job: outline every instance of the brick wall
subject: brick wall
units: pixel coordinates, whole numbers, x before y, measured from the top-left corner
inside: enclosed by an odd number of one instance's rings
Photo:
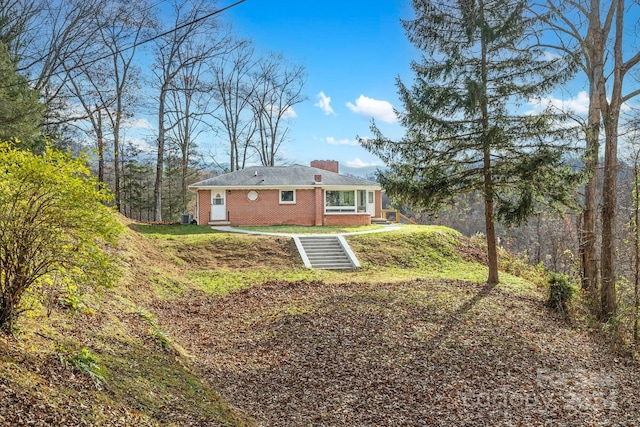
[[[198,202],[198,225],[207,225],[210,219],[211,199],[211,190],[200,190],[197,192]]]
[[[233,226],[252,225],[269,225],[292,224],[312,226],[323,226],[370,225],[371,219],[370,214],[324,214],[324,190],[319,187],[314,189],[302,190],[296,190],[296,204],[279,204],[279,190],[255,190],[258,194],[258,199],[254,201],[248,201],[249,190],[231,190],[226,193],[226,207],[229,214],[229,220]],[[210,219],[211,199],[211,190],[199,190],[197,194],[198,200],[198,225],[207,225]],[[381,191],[377,190],[375,194],[375,217],[381,217]]]
[[[337,173],[339,173],[339,164],[337,161],[331,160],[315,160],[310,163],[311,168],[312,167],[317,168]]]
[[[382,191],[380,190],[376,190],[374,195],[375,199],[375,213],[374,217],[377,218],[381,218],[382,216],[382,199],[381,195]]]
[[[324,208],[324,192],[321,187],[317,187],[314,189],[315,199],[315,224],[313,225],[319,226],[323,226]]]
[[[371,225],[371,216],[366,213],[362,214],[330,214],[324,216],[324,226],[352,226]]]
[[[296,204],[280,204],[280,195],[279,190],[263,190],[257,189],[258,197],[256,201],[249,201],[247,197],[249,190],[232,190],[227,193],[227,209],[229,213],[229,220],[233,226],[252,225],[279,225],[283,224],[316,225],[316,194],[314,189],[302,190],[296,190]]]

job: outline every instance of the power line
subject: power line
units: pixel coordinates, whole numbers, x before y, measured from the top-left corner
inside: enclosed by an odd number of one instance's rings
[[[131,45],[114,51],[97,58],[66,68],[62,71],[50,74],[49,77],[57,76],[64,73],[68,73],[78,68],[87,66],[111,57],[136,48],[140,46],[151,42],[170,34],[212,17],[228,10],[245,2],[247,0],[238,0],[238,1],[221,9],[216,10],[205,15],[186,22],[166,31],[148,38],[135,43]],[[2,86],[2,88],[7,88],[14,85],[9,85],[7,86]]]
[[[96,62],[106,59],[110,57],[135,48],[148,43],[192,25],[207,19],[232,8],[246,1],[247,0],[239,0],[237,2],[223,8],[210,13],[177,26],[172,29],[135,43],[132,45],[121,49],[117,49],[116,51],[94,59],[85,63],[78,64],[65,71],[71,71],[82,66],[90,65]]]

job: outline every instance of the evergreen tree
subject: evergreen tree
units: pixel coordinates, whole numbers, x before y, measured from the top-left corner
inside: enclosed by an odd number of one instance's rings
[[[28,148],[36,151],[44,148],[43,142],[39,138],[42,126],[44,107],[39,101],[39,94],[29,86],[27,79],[17,73],[15,65],[5,44],[0,41],[0,99],[0,139],[18,141],[23,148]]]
[[[420,62],[411,63],[416,78],[412,87],[406,87],[399,78],[397,83],[404,108],[399,117],[407,132],[401,141],[388,140],[373,124],[374,139],[361,139],[362,145],[382,159],[388,168],[378,174],[381,184],[392,199],[409,205],[414,210],[435,211],[458,194],[478,191],[483,195],[489,268],[488,283],[497,283],[499,279],[496,243],[495,220],[508,224],[521,224],[532,215],[538,202],[570,204],[578,177],[565,162],[565,153],[571,146],[570,130],[560,124],[562,117],[549,110],[536,114],[521,112],[526,101],[544,94],[570,74],[569,64],[561,59],[547,60],[543,52],[527,43],[536,21],[526,15],[526,2],[518,0],[467,0],[449,1],[412,0],[416,18],[402,22],[410,42],[424,53]]]

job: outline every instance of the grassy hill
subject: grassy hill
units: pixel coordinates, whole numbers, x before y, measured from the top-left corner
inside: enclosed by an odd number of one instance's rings
[[[120,286],[84,294],[81,299],[53,294],[51,302],[23,315],[16,338],[0,337],[0,425],[143,425],[206,426],[389,425],[639,425],[640,398],[636,396],[639,383],[634,361],[597,342],[585,329],[552,316],[544,307],[544,287],[530,280],[537,272],[516,262],[504,262],[503,284],[491,287],[482,283],[487,273],[479,247],[452,230],[440,227],[408,226],[399,231],[352,236],[348,240],[364,267],[355,273],[306,270],[289,238],[218,233],[202,227],[141,225],[127,222],[127,230],[119,248],[124,276]]]

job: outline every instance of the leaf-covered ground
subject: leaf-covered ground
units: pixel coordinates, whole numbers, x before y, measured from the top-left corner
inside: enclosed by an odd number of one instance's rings
[[[16,337],[0,337],[0,426],[203,426],[208,425],[275,426],[640,426],[640,374],[634,361],[614,353],[577,324],[572,325],[553,317],[543,306],[544,292],[527,281],[504,273],[505,283],[493,288],[473,281],[486,278],[483,253],[474,243],[443,227],[411,226],[396,232],[354,236],[349,241],[364,267],[356,272],[330,272],[304,269],[289,239],[260,236],[229,235],[194,226],[130,226],[120,249],[124,274],[122,285],[106,290],[87,290],[77,311],[54,304],[50,318],[45,307],[22,317]],[[96,357],[106,380],[99,385],[69,362],[87,347]],[[515,274],[522,267],[503,258],[503,269]]]
[[[318,282],[271,282],[218,297],[195,294],[190,298],[154,302],[154,310],[166,330],[193,355],[195,368],[223,398],[265,426],[640,426],[640,375],[633,360],[613,354],[609,348],[594,341],[594,337],[553,317],[543,306],[541,291],[529,284],[490,286],[461,281],[435,280],[413,280],[401,283],[376,284],[354,283],[331,285]]]

